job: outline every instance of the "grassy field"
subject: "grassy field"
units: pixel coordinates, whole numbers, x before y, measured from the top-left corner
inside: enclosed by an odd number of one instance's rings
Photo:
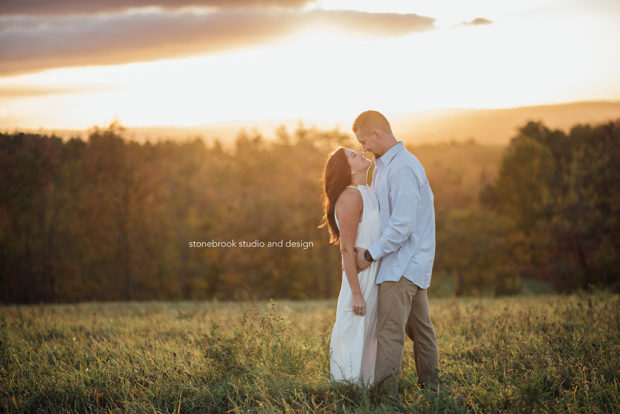
[[[440,354],[440,394],[417,389],[411,342],[407,341],[400,385],[402,404],[382,405],[373,392],[350,385],[330,383],[328,353],[330,333],[335,316],[335,302],[220,303],[216,302],[148,303],[91,303],[71,305],[0,306],[0,411],[5,412],[317,412],[620,412],[620,297],[603,292],[569,296],[541,296],[477,299],[431,299],[431,315],[438,339]]]

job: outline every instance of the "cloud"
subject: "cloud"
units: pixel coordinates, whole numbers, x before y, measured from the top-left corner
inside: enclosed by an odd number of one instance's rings
[[[316,23],[326,23],[337,27],[341,27],[349,30],[378,35],[389,36],[399,36],[414,32],[420,32],[433,29],[435,19],[414,14],[376,13],[357,12],[346,10],[324,11],[326,10],[317,10],[306,13],[310,19]]]
[[[15,98],[33,96],[39,96],[72,93],[80,93],[109,90],[114,88],[111,86],[101,86],[84,85],[80,86],[51,87],[43,86],[39,87],[35,86],[0,86],[0,99]]]
[[[261,8],[272,7],[299,8],[315,0],[106,0],[102,1],[80,0],[2,0],[2,5],[0,9],[0,15],[60,15],[85,14],[107,12],[116,12],[132,8],[149,7],[157,7],[165,9],[176,9],[184,7],[202,7],[223,9],[246,8],[252,8],[257,7]]]
[[[65,16],[61,17],[9,16],[0,18],[0,74],[4,75],[36,71],[57,67],[93,65],[118,64],[211,53],[268,42],[304,27],[323,24],[372,35],[385,36],[395,36],[434,29],[434,19],[413,14],[367,13],[354,11],[298,10],[238,10],[210,11],[183,10],[173,11],[150,10],[117,14]]]
[[[479,17],[467,22],[463,22],[462,25],[485,25],[492,24],[492,21],[484,18]]]

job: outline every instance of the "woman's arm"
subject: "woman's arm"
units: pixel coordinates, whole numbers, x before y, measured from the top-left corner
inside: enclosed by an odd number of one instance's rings
[[[362,316],[365,316],[366,305],[360,289],[354,246],[357,237],[357,233],[359,222],[362,216],[363,204],[363,200],[359,190],[353,190],[345,189],[339,197],[336,204],[335,213],[337,215],[340,228],[340,247],[344,269],[346,276],[352,291],[352,305],[354,314]]]

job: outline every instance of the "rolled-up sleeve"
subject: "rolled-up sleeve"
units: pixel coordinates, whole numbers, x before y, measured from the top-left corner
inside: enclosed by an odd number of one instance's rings
[[[392,207],[392,211],[388,222],[381,236],[368,250],[372,257],[377,260],[388,254],[397,250],[411,235],[415,231],[417,210],[420,200],[420,189],[414,172],[410,166],[400,166],[388,176],[389,186],[389,195]]]

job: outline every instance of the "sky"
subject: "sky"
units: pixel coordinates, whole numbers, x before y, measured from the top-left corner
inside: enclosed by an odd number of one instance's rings
[[[427,1],[303,0],[3,0],[0,4],[0,129],[83,129],[117,120],[126,126],[194,126],[217,122],[266,119],[302,119],[324,121],[352,119],[362,110],[375,109],[391,114],[446,108],[499,108],[598,100],[620,100],[620,0],[431,0]]]

